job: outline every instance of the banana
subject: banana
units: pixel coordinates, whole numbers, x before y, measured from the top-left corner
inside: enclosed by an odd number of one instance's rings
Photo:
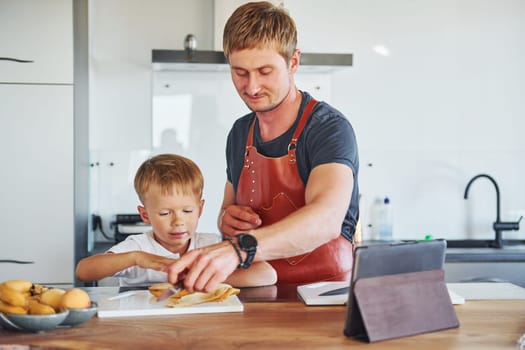
[[[33,300],[39,302],[41,302],[41,296],[39,295],[32,295],[28,297],[26,297],[26,298],[28,302],[31,302]]]
[[[40,284],[36,283],[34,283],[30,291],[32,295],[40,295],[47,291],[49,288]]]
[[[52,288],[44,292],[40,297],[40,303],[51,306],[52,307],[57,311],[61,308],[61,300],[66,291],[62,289],[56,288]]]
[[[13,306],[8,304],[1,301],[0,302],[0,312],[7,314],[27,314],[27,310],[25,308],[18,306]]]
[[[10,288],[4,283],[5,284],[0,284],[0,300],[12,306],[17,306],[24,307],[27,305],[27,301],[23,294]]]
[[[28,313],[34,315],[44,315],[55,314],[55,310],[51,306],[39,303],[38,301],[34,300],[29,300],[29,302]]]
[[[8,280],[3,282],[4,285],[18,292],[22,293],[29,292],[32,287],[32,282],[28,281],[29,280],[18,279],[14,279],[12,280]]]

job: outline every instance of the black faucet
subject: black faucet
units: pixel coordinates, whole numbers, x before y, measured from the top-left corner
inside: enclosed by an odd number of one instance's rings
[[[492,242],[492,247],[499,248],[503,247],[502,235],[502,231],[519,230],[519,224],[523,216],[516,222],[500,222],[500,194],[499,187],[496,181],[490,176],[486,174],[480,174],[473,177],[468,183],[465,190],[464,195],[464,199],[468,199],[468,192],[471,185],[475,180],[481,177],[484,177],[488,179],[492,182],[494,186],[496,191],[497,211],[496,220],[493,224],[493,228],[495,232],[495,239],[493,243]]]

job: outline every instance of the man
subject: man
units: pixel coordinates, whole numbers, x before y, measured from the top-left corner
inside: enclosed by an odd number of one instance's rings
[[[178,273],[189,267],[184,284],[185,288],[210,291],[237,268],[249,268],[252,261],[267,261],[276,269],[279,283],[306,283],[324,280],[348,280],[352,264],[352,240],[359,214],[357,177],[359,164],[355,135],[351,125],[341,113],[326,103],[316,101],[307,93],[296,89],[294,77],[300,63],[300,51],[296,48],[297,38],[295,23],[285,10],[268,2],[255,2],[242,5],[234,12],[225,25],[223,40],[224,52],[229,61],[232,80],[239,95],[252,112],[236,121],[229,134],[226,148],[227,166],[227,181],[218,226],[226,241],[187,254],[168,268],[169,282],[176,282]]]

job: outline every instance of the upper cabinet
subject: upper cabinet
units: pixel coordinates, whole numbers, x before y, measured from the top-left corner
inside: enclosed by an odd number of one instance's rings
[[[1,0],[0,5],[0,83],[42,83],[73,84],[73,39],[72,0],[35,1],[31,0],[23,0],[11,1]]]

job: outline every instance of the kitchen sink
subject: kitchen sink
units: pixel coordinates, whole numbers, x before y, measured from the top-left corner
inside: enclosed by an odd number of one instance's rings
[[[444,269],[445,269],[446,282],[508,282],[525,287],[525,274],[522,273],[525,269],[525,240],[515,239],[509,239],[503,240],[502,248],[496,248],[493,240],[474,239],[454,240],[447,240],[447,250]]]
[[[495,248],[495,241],[493,240],[464,239],[466,240],[447,240],[447,248]],[[520,246],[525,246],[525,240],[513,239],[509,239],[507,240],[503,240],[503,247]]]

